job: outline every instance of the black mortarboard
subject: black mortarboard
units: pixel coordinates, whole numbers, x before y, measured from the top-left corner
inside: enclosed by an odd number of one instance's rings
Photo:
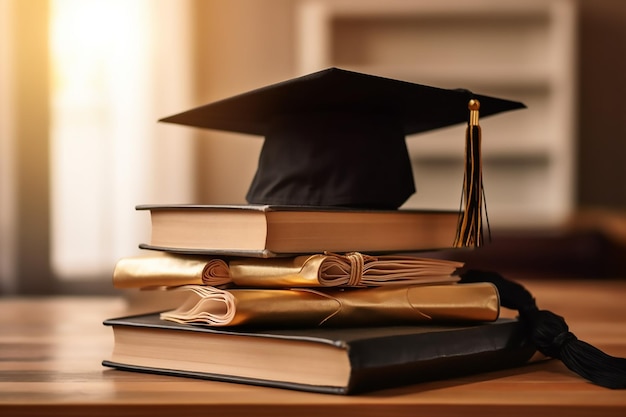
[[[334,68],[321,71],[254,90],[161,119],[164,122],[257,135],[265,137],[256,173],[246,197],[249,203],[264,204],[323,206],[338,206],[374,209],[397,209],[415,192],[411,163],[405,140],[406,136],[468,121],[469,116],[468,103],[471,98],[479,101],[481,117],[525,107],[522,103],[474,94],[466,90],[443,89]]]
[[[334,68],[321,71],[254,90],[161,119],[164,122],[257,135],[265,137],[257,172],[247,196],[249,203],[380,208],[398,208],[415,191],[411,166],[405,142],[405,136],[468,121],[468,101],[472,98],[479,99],[481,117],[524,107],[522,103],[474,94],[466,90],[453,90],[437,88]]]

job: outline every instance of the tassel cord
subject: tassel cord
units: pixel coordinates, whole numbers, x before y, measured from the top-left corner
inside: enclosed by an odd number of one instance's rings
[[[487,230],[487,234],[488,242],[491,242],[491,231],[488,213],[487,206],[486,198],[484,188],[484,184],[482,178],[481,179],[482,201],[483,202],[484,212],[484,219],[486,224]]]
[[[589,344],[578,339],[571,331],[563,318],[547,310],[539,310],[534,298],[523,286],[515,282],[508,280],[497,273],[489,271],[467,270],[460,274],[462,283],[477,282],[491,282],[496,286],[500,294],[502,306],[518,311],[520,320],[527,328],[528,336],[539,352],[549,357],[561,360],[567,368],[595,384],[612,389],[626,389],[626,359],[612,356]]]
[[[482,246],[482,210],[484,190],[482,184],[482,174],[480,150],[480,126],[468,126],[465,162],[465,170],[463,182],[463,190],[461,202],[462,208],[464,203],[464,209],[459,221],[455,246],[459,247],[472,246]]]
[[[454,247],[480,247],[483,243],[482,213],[484,196],[484,190],[482,182],[481,137],[481,129],[479,123],[479,114],[480,104],[478,100],[471,98],[468,103],[469,117],[466,134],[463,188],[461,203],[462,210],[459,217],[456,236],[454,243]]]

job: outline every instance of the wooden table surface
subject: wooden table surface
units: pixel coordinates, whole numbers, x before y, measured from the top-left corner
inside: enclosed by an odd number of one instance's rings
[[[445,416],[497,415],[506,416],[626,416],[626,390],[611,390],[593,385],[573,374],[557,361],[549,361],[515,369],[386,390],[350,397],[311,393],[119,371],[102,367],[101,360],[108,357],[113,343],[112,330],[100,323],[106,318],[126,314],[126,306],[122,298],[63,297],[59,298],[0,298],[0,416],[73,416],[172,415],[261,416],[289,415],[300,416]],[[626,357],[626,280],[580,280],[520,280],[536,297],[539,305],[565,317],[573,333],[613,355]]]

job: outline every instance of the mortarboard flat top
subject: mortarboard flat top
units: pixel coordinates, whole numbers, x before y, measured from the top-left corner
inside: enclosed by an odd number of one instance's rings
[[[525,107],[522,103],[474,94],[466,90],[452,90],[433,87],[335,68],[324,70],[257,89],[164,118],[160,121],[205,128],[266,136],[271,122],[277,117],[295,113],[301,114],[334,111],[376,114],[391,113],[401,118],[404,134],[408,135],[465,122],[468,116],[467,103],[472,96],[481,102],[481,117]]]
[[[474,94],[466,90],[444,89],[334,68],[321,71],[257,89],[164,118],[160,121],[197,127],[257,135],[265,137],[257,172],[247,196],[249,203],[378,208],[398,208],[415,191],[411,165],[404,136],[465,122],[469,116],[468,103],[471,98],[479,99],[481,117],[525,107],[522,103]]]

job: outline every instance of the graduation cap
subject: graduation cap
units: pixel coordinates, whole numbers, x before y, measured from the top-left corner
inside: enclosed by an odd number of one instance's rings
[[[523,103],[475,94],[467,90],[444,89],[334,68],[321,71],[257,89],[164,118],[159,121],[261,136],[265,138],[260,155],[258,168],[246,197],[248,203],[261,204],[347,207],[367,209],[398,209],[415,191],[411,162],[405,140],[406,136],[461,123],[468,123],[464,204],[456,246],[479,246],[482,239],[481,211],[483,194],[480,158],[480,128],[478,124],[478,110],[482,117],[525,107]]]

